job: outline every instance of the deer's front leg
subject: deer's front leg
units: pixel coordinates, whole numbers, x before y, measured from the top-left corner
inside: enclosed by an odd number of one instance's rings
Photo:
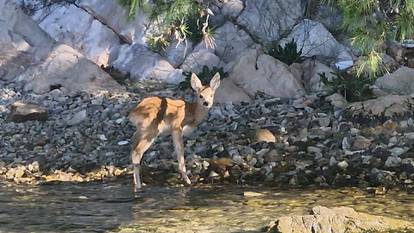
[[[172,132],[172,135],[173,139],[176,155],[177,153],[178,167],[179,171],[182,178],[185,183],[189,185],[191,184],[191,182],[186,173],[186,169],[185,165],[184,154],[183,134],[184,133],[180,130],[176,130]]]

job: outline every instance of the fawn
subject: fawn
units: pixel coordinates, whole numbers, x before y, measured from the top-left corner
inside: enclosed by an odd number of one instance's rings
[[[196,75],[192,72],[191,81],[191,87],[197,93],[196,102],[188,102],[181,100],[176,100],[168,98],[156,97],[148,97],[142,100],[129,114],[129,119],[137,129],[133,136],[132,151],[131,155],[134,170],[133,174],[134,182],[134,191],[136,192],[141,189],[140,165],[143,155],[149,148],[157,136],[163,133],[171,134],[178,162],[178,167],[182,180],[190,186],[191,182],[186,173],[184,154],[183,136],[188,136],[203,119],[213,104],[215,92],[220,84],[220,74],[216,73],[210,82],[209,86],[204,86]]]

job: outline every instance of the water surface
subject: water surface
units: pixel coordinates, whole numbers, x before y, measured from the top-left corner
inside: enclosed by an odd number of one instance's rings
[[[201,186],[189,188],[179,187],[159,187],[149,186],[145,187],[145,191],[136,198],[132,195],[130,179],[123,179],[112,182],[79,184],[67,184],[41,185],[36,187],[26,186],[9,186],[1,185],[0,190],[0,232],[155,232],[165,233],[172,232],[260,232],[262,228],[278,217],[287,214],[303,214],[309,212],[310,208],[316,205],[324,205],[329,207],[340,206],[349,206],[366,213],[376,214],[414,221],[414,195],[401,192],[397,193],[389,193],[383,196],[377,196],[355,189],[350,188],[335,190],[283,190],[264,187],[216,186]]]

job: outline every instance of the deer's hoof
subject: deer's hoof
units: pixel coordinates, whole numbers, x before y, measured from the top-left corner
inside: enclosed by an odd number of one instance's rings
[[[190,186],[192,183],[188,176],[186,175],[182,177],[182,179],[185,185],[186,185]]]

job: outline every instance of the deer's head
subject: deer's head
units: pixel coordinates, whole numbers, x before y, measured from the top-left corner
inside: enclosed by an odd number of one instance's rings
[[[191,87],[196,91],[197,95],[197,101],[198,105],[208,109],[212,107],[214,100],[215,91],[217,90],[220,84],[220,74],[217,72],[211,80],[209,86],[203,86],[197,75],[193,73],[191,77]]]

